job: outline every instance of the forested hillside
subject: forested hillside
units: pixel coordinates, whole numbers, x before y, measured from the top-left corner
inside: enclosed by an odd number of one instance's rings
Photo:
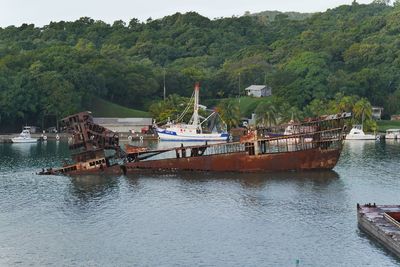
[[[374,105],[384,106],[386,113],[400,113],[400,7],[396,4],[392,7],[378,1],[369,5],[352,4],[340,7],[299,20],[292,20],[283,14],[277,16],[271,21],[262,16],[244,16],[211,20],[196,13],[176,14],[157,20],[143,22],[133,19],[127,24],[122,21],[116,21],[111,25],[86,17],[73,22],[52,22],[42,28],[30,24],[0,28],[0,126],[40,122],[43,116],[52,115],[59,117],[86,108],[94,95],[130,108],[147,110],[152,102],[161,99],[163,92],[163,76],[165,71],[167,92],[190,97],[195,80],[202,83],[202,98],[223,98],[239,94],[239,75],[242,93],[247,85],[267,83],[272,86],[274,95],[286,100],[289,105],[303,109],[314,100],[333,99],[337,93],[365,97]]]
[[[286,18],[292,20],[303,20],[311,17],[314,13],[310,13],[290,12],[270,11],[264,11],[252,14],[246,10],[245,15],[249,15],[256,16],[260,17],[266,21],[274,21],[276,17],[277,18],[279,19]]]

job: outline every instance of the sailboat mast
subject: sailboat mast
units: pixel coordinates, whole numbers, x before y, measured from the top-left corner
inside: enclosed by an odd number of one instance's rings
[[[193,120],[193,124],[197,129],[199,122],[199,116],[198,112],[199,106],[199,94],[200,86],[198,82],[196,82],[195,87],[194,105]]]

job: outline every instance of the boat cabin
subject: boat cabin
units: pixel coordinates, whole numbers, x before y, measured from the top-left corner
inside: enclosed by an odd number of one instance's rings
[[[385,138],[388,139],[400,139],[400,129],[387,129],[386,131]]]
[[[30,132],[30,133],[34,133],[38,132],[40,128],[36,126],[24,126],[23,129],[23,131],[26,130]]]
[[[107,162],[105,158],[98,158],[88,161],[84,162],[80,162],[75,164],[68,165],[61,168],[60,168],[58,172],[63,173],[68,173],[74,171],[85,171],[93,169],[103,169],[107,167]]]
[[[350,134],[356,135],[359,134],[364,134],[362,127],[362,125],[353,125],[352,130],[351,128]]]

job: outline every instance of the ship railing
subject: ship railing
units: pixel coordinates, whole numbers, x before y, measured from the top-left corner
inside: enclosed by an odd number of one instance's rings
[[[264,131],[272,133],[279,133],[284,131],[289,125],[293,134],[299,134],[311,131],[312,132],[318,131],[329,130],[335,128],[342,128],[345,124],[348,119],[352,117],[352,113],[343,112],[345,113],[341,113],[329,115],[324,115],[313,119],[309,118],[304,121],[300,122],[296,122],[279,125],[266,128],[258,128],[259,131]]]
[[[390,222],[395,226],[400,229],[400,222],[398,221],[394,218],[393,218],[391,214],[394,212],[385,212],[384,214],[383,212],[383,217]]]
[[[269,138],[258,140],[258,151],[253,151],[256,153],[266,154],[271,153],[277,153],[299,151],[318,148],[325,149],[340,149],[342,144],[343,136],[342,132],[342,128],[334,128],[336,129],[325,130],[312,133],[298,134]],[[250,154],[254,152],[250,150]]]
[[[265,138],[244,142],[221,143],[215,144],[208,144],[193,146],[183,146],[166,150],[155,151],[148,151],[138,154],[146,154],[150,156],[141,155],[137,158],[140,160],[156,160],[149,154],[154,153],[158,155],[168,152],[176,151],[174,153],[162,158],[182,158],[202,156],[207,156],[234,153],[246,153],[249,155],[266,154],[290,152],[306,150],[318,148],[323,149],[341,149],[343,139],[342,128],[333,129],[309,133],[288,135],[277,137]]]

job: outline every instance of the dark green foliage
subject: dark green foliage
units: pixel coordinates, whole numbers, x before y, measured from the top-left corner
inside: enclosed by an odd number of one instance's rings
[[[275,21],[273,20],[285,18],[293,20],[304,20],[311,17],[314,13],[308,13],[290,12],[270,11],[262,11],[264,12],[254,13],[255,14],[245,13],[245,15],[247,15],[256,16],[266,22],[271,21]]]
[[[112,25],[85,17],[73,22],[52,22],[40,28],[30,24],[0,28],[0,125],[27,123],[36,123],[46,116],[63,116],[71,112],[86,109],[94,96],[131,108],[145,110],[163,97],[163,74],[165,70],[167,94],[177,94],[188,97],[192,94],[194,81],[202,83],[201,99],[220,99],[244,94],[244,89],[251,84],[270,84],[273,89],[273,94],[285,100],[289,106],[297,108],[291,114],[303,109],[305,113],[319,114],[316,105],[334,98],[337,93],[365,97],[374,105],[382,105],[387,113],[399,113],[400,67],[400,42],[398,36],[400,29],[398,3],[393,7],[387,5],[385,1],[376,1],[369,5],[352,4],[313,14],[279,14],[273,13],[227,18],[211,20],[196,13],[177,14],[143,23],[134,18],[128,23],[116,20]]]

